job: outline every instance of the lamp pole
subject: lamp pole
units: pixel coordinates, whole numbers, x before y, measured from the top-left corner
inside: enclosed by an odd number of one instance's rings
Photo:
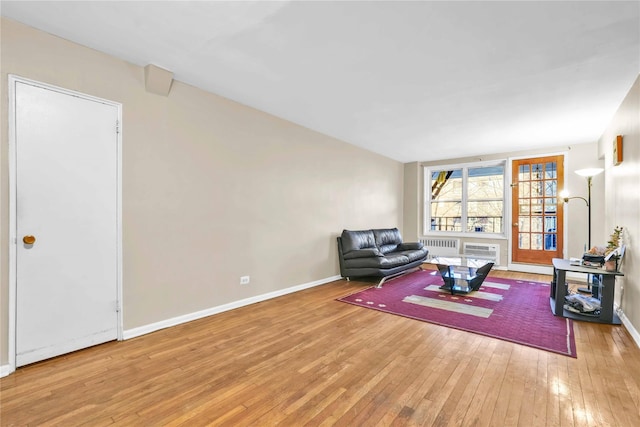
[[[588,199],[587,203],[588,211],[588,246],[587,250],[591,250],[591,192],[592,180],[592,176],[588,176],[587,178],[588,186]]]
[[[603,172],[605,169],[595,167],[597,168],[588,168],[577,170],[574,172],[579,175],[587,178],[588,195],[588,199],[586,200],[583,198],[587,204],[588,210],[588,247],[587,251],[591,249],[591,196],[592,178],[597,175]]]
[[[593,176],[597,175],[604,170],[601,168],[588,168],[575,171],[578,175],[588,178],[587,179],[588,195],[587,199],[577,196],[572,197],[568,197],[568,193],[565,191],[562,192],[566,194],[559,196],[563,199],[564,203],[568,203],[569,199],[582,199],[586,204],[588,208],[588,246],[587,250],[591,250],[591,194],[592,180]]]
[[[600,168],[590,168],[574,171],[579,175],[587,178],[588,195],[587,199],[578,196],[572,197],[565,196],[563,199],[566,204],[569,200],[577,198],[582,199],[586,203],[588,210],[588,246],[587,251],[591,250],[591,197],[592,177],[602,172],[604,170]],[[592,275],[589,275],[587,286],[587,288],[578,288],[579,291],[584,292],[592,292],[591,287],[591,280]]]

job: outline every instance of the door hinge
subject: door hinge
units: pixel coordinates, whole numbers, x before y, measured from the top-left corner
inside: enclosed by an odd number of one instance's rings
[[[116,122],[116,133],[119,134],[120,132],[120,124],[118,120]]]

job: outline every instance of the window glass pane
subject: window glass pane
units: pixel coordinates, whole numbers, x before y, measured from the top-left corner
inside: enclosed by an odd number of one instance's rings
[[[468,200],[502,199],[504,190],[504,168],[501,166],[492,166],[494,167],[469,168],[468,173]]]
[[[530,234],[528,233],[519,233],[518,241],[518,245],[519,249],[523,249],[527,250],[530,249]]]
[[[433,171],[431,174],[431,188],[432,200],[462,200],[462,172],[461,168],[456,170],[451,170]]]
[[[462,206],[460,202],[431,202],[431,230],[438,231],[460,231],[461,229]]]
[[[478,201],[474,202],[468,202],[467,219],[467,230],[470,231],[477,232],[498,233],[502,232],[503,204],[503,200],[498,201],[490,201],[482,202]]]

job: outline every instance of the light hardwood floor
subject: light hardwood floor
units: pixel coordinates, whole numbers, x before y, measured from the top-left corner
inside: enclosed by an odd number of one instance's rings
[[[143,425],[147,426],[202,425],[255,426],[299,426],[308,425],[369,426],[640,426],[640,351],[624,327],[574,322],[578,359],[334,301],[338,297],[370,285],[371,283],[339,281],[125,341],[109,343],[19,369],[13,374],[0,380],[0,419],[2,425],[63,426]],[[490,275],[548,282],[551,277],[509,272],[494,272]]]

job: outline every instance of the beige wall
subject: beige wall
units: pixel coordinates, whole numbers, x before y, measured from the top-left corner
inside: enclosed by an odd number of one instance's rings
[[[423,236],[422,229],[422,209],[421,204],[422,198],[421,193],[423,186],[421,185],[422,169],[417,161],[404,164],[404,211],[403,227],[405,235],[402,237],[406,240],[411,240],[416,241],[419,237]]]
[[[126,330],[235,301],[339,275],[335,237],[345,228],[402,227],[403,165],[399,163],[218,96],[175,81],[167,98],[145,92],[143,68],[2,18],[1,41],[2,100],[1,107],[1,215],[0,364],[7,364],[8,276],[7,81],[9,73],[123,103],[123,180],[124,326]],[[239,286],[239,276],[251,275],[251,284]]]
[[[625,276],[617,279],[616,300],[635,330],[635,338],[638,343],[640,327],[640,181],[640,75],[632,87],[599,141],[599,146],[605,157],[605,218],[603,223],[607,238],[617,225],[625,228],[624,239],[627,248],[621,269]],[[617,166],[613,166],[612,144],[617,135],[623,135],[623,162]]]

